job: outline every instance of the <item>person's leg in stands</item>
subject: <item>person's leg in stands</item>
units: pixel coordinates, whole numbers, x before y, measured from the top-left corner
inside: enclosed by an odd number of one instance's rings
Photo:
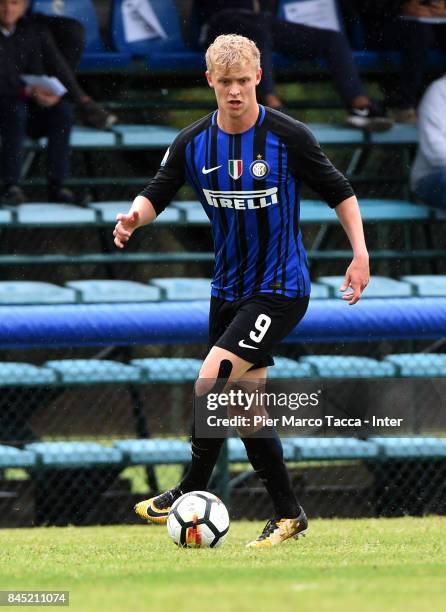
[[[364,20],[366,49],[371,50],[397,51],[401,53],[401,68],[397,78],[393,77],[384,81],[384,87],[387,105],[395,110],[396,121],[407,123],[416,123],[416,110],[422,90],[424,70],[428,51],[434,40],[432,25],[410,20],[406,20],[399,18],[384,20],[368,19]]]
[[[396,93],[395,105],[400,109],[416,109],[423,90],[423,84],[426,64],[429,50],[433,45],[435,40],[434,29],[433,25],[413,21],[400,19],[397,24],[398,32],[398,38],[401,43],[401,67],[399,83],[399,89]]]
[[[0,139],[2,144],[0,148],[1,170],[1,174],[4,190],[2,197],[2,202],[8,204],[20,204],[25,200],[25,196],[19,186],[22,165],[23,149],[26,132],[27,110],[25,102],[18,98],[2,97],[0,100]]]
[[[72,70],[76,71],[79,65],[86,44],[85,31],[83,25],[78,21],[71,18],[59,16],[51,16],[38,13],[30,16],[31,19],[37,23],[41,23],[50,31],[57,46]]]
[[[434,27],[435,41],[435,47],[438,48],[444,52],[446,52],[446,25],[444,24],[442,25],[437,25]]]
[[[414,192],[424,203],[441,210],[446,211],[446,168],[439,168],[439,169],[431,173],[420,179],[414,187]]]
[[[74,197],[63,186],[70,174],[70,135],[73,122],[73,107],[70,101],[63,97],[58,104],[53,108],[49,114],[48,129],[48,193],[50,200],[57,201],[74,201]]]
[[[74,202],[75,198],[71,192],[63,187],[70,174],[70,135],[73,122],[73,105],[65,96],[56,104],[49,108],[43,108],[34,103],[30,104],[29,120],[28,129],[31,135],[38,137],[45,135],[48,137],[47,163],[48,195],[50,201],[63,202]]]
[[[276,19],[273,27],[274,41],[274,49],[286,56],[293,57],[299,60],[313,60],[319,58],[326,59],[331,76],[340,95],[345,105],[350,107],[358,98],[360,103],[367,103],[368,99],[365,94],[358,70],[355,64],[348,41],[344,34],[330,30],[325,30],[292,23]]]
[[[331,77],[344,105],[350,114],[347,122],[356,127],[362,127],[366,129],[389,129],[393,123],[384,117],[382,112],[375,108],[372,102],[366,94],[346,36],[341,32],[310,27],[277,19],[273,23],[273,32],[274,50],[279,52],[286,56],[293,57],[299,60],[313,60],[322,57],[327,63]]]
[[[105,110],[88,95],[80,85],[74,74],[78,66],[85,48],[85,32],[82,24],[76,20],[63,17],[55,17],[39,14],[31,15],[30,19],[40,28],[41,35],[46,41],[44,48],[44,62],[46,71],[50,74],[58,74],[58,67],[63,59],[73,73],[72,84],[70,92],[73,101],[77,103],[81,118],[85,125],[99,129],[108,129],[117,122],[118,117],[114,114]]]

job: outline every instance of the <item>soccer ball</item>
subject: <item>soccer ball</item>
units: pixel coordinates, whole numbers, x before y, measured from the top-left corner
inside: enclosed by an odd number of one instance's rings
[[[220,546],[227,537],[230,522],[228,512],[222,501],[213,494],[202,491],[194,491],[182,495],[172,506],[167,519],[167,530],[174,543],[182,547],[196,548],[215,547]]]

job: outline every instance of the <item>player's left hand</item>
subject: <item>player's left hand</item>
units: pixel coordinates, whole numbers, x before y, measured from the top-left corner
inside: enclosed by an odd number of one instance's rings
[[[339,290],[343,292],[350,288],[353,290],[343,295],[342,299],[353,305],[357,303],[361,297],[362,293],[368,284],[370,275],[369,268],[369,261],[368,256],[357,256],[359,257],[354,257],[346,272],[344,281]]]

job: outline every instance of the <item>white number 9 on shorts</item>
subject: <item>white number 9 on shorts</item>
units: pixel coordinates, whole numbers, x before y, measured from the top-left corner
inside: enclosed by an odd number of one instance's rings
[[[254,326],[257,331],[254,330],[250,331],[249,338],[256,343],[260,343],[269,328],[271,324],[271,319],[268,315],[264,314],[260,314],[255,321]]]

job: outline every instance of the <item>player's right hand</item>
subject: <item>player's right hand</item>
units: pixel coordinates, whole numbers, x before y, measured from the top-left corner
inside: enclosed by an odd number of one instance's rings
[[[114,242],[117,247],[122,249],[130,238],[134,231],[138,227],[139,223],[139,214],[136,210],[128,214],[123,213],[119,213],[116,218],[117,220],[113,233],[114,237]]]

